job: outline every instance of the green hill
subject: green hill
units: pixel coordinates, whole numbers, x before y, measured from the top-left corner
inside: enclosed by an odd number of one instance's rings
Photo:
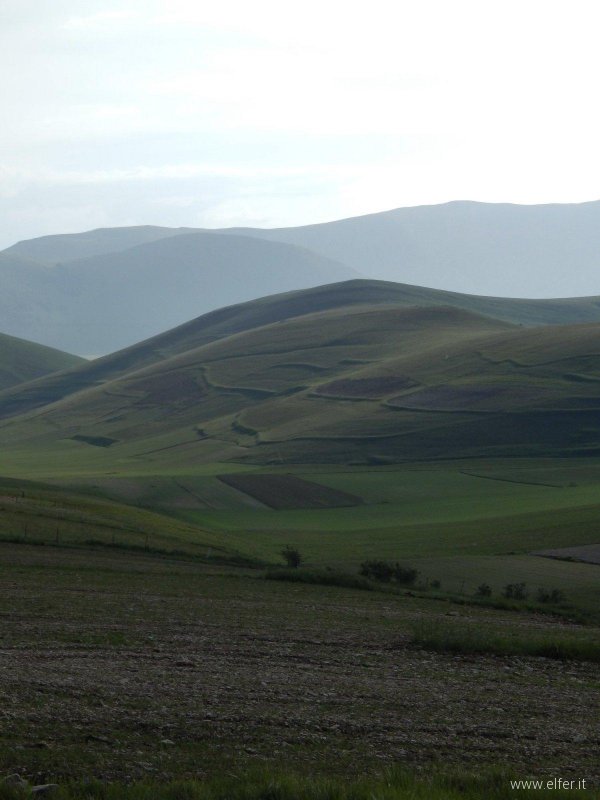
[[[0,333],[0,390],[9,388],[48,374],[85,363],[84,359],[55,349]]]
[[[63,373],[34,382],[17,390],[0,393],[0,418],[20,414],[59,400],[75,392],[90,388],[212,342],[260,327],[323,311],[352,310],[359,308],[393,307],[404,308],[452,307],[523,325],[545,325],[595,321],[600,317],[600,306],[595,298],[555,300],[518,300],[507,298],[486,298],[379,281],[352,280],[303,290],[274,295],[212,311],[189,322],[113,354],[87,362]]]
[[[153,465],[239,461],[253,464],[310,463],[388,463],[434,458],[593,454],[600,451],[598,386],[600,382],[600,324],[526,329],[448,306],[406,307],[363,305],[312,312],[225,336],[136,369],[150,345],[105,359],[105,379],[2,424],[0,442],[56,449],[56,456],[102,464],[130,459]],[[93,373],[94,365],[89,365],[0,395],[6,412],[36,396],[39,403],[43,387],[60,385],[67,374],[74,390],[77,376]],[[178,342],[192,343],[192,330],[168,333],[174,353]],[[108,380],[120,359],[130,359],[129,370]],[[208,336],[206,321],[196,323]]]

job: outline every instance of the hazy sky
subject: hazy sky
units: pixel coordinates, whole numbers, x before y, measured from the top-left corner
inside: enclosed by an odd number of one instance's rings
[[[600,10],[596,0],[439,0],[351,1],[220,0],[211,4],[195,0],[0,0],[0,81],[2,104],[0,131],[0,246],[37,235],[115,225],[148,224],[209,226],[303,224],[403,206],[463,199],[523,202],[573,202],[600,198],[600,116],[598,100]]]

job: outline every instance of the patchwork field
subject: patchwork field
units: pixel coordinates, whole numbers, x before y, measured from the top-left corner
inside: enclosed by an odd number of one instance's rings
[[[593,564],[582,564],[577,557],[580,548],[593,554],[598,545],[598,498],[600,466],[591,460],[546,460],[465,462],[362,468],[285,467],[236,471],[234,465],[205,465],[195,474],[184,471],[161,475],[116,473],[46,478],[44,484],[5,480],[0,507],[0,534],[2,538],[58,544],[121,546],[183,552],[200,559],[243,558],[274,564],[281,563],[281,549],[289,544],[298,548],[307,567],[340,569],[355,574],[364,560],[379,558],[411,564],[419,570],[421,582],[441,581],[443,591],[471,596],[486,582],[497,598],[508,583],[524,582],[532,598],[542,589],[559,590],[581,613],[597,618],[600,610],[600,575]],[[531,554],[566,549],[565,557],[552,559]]]

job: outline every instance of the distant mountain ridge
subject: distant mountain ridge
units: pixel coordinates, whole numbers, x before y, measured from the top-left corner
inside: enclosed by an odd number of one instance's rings
[[[20,241],[3,251],[5,255],[15,256],[51,265],[73,261],[110,253],[114,253],[137,246],[180,234],[199,231],[190,227],[175,229],[158,226],[134,226],[119,228],[103,228],[75,234],[58,234]]]
[[[520,299],[520,323],[532,325],[592,321],[600,318],[600,201],[578,204],[527,206],[459,201],[439,205],[411,207],[315,225],[276,229],[238,228],[215,230],[139,226],[42,237],[18,243],[0,253],[0,329],[10,334],[88,356],[118,350],[211,310],[273,294],[363,277],[390,280],[414,287],[415,302],[460,304],[450,297],[457,294],[479,295],[472,309],[516,322],[516,317],[504,314],[507,298],[539,297],[572,298],[545,301],[545,306]],[[428,291],[447,292],[446,299],[435,299]]]
[[[224,229],[227,233],[237,232],[262,238],[301,245],[356,269],[365,277],[401,282],[471,294],[518,297],[568,297],[600,294],[600,201],[572,204],[523,205],[465,201],[455,201],[444,204],[408,207],[331,222],[288,228],[265,230],[253,228]]]
[[[201,231],[166,236],[147,229],[103,232],[100,245],[95,238],[85,244],[85,249],[112,248],[125,239],[130,243],[139,237],[152,239],[121,250],[106,252],[51,265],[25,260],[18,247],[0,254],[0,317],[2,329],[7,333],[45,342],[52,346],[90,356],[111,352],[175,326],[212,309],[271,293],[329,283],[357,276],[354,270],[294,245],[264,241],[251,237],[218,234]],[[66,252],[64,243],[52,241],[52,253],[57,254],[56,244]],[[40,255],[39,249],[30,248],[28,253]],[[76,249],[82,250],[76,236]]]

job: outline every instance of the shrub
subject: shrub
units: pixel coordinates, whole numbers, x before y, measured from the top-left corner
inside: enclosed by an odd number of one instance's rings
[[[369,560],[362,563],[360,569],[360,575],[364,576],[364,577],[383,582],[390,582],[394,574],[394,569],[393,565],[382,560]]]
[[[302,557],[299,551],[295,548],[288,545],[281,551],[281,555],[286,562],[287,566],[295,569],[299,567],[302,562]]]
[[[441,587],[441,581],[438,579],[434,579],[436,580],[432,580],[430,584],[431,588],[436,589],[440,589]]]
[[[543,588],[540,588],[537,593],[537,600],[543,603],[558,604],[564,602],[565,598],[564,594],[561,590],[557,589],[548,590]]]
[[[478,586],[477,590],[476,595],[480,597],[490,597],[492,594],[492,589],[487,583],[483,583]]]
[[[396,563],[394,567],[394,579],[399,583],[407,585],[413,585],[417,578],[419,572],[413,568]]]
[[[360,569],[360,574],[365,577],[378,581],[388,583],[394,580],[398,583],[405,585],[414,585],[419,572],[411,567],[403,566],[396,562],[395,564],[381,560],[369,560],[362,563]]]
[[[268,569],[265,575],[266,580],[271,580],[332,586],[339,586],[344,588],[357,589],[371,591],[374,587],[366,578],[355,575],[340,572],[327,568],[323,570],[289,569],[285,568]]]
[[[525,583],[516,583],[512,584],[507,584],[504,589],[502,593],[504,597],[508,599],[523,600],[527,599],[528,595]]]

